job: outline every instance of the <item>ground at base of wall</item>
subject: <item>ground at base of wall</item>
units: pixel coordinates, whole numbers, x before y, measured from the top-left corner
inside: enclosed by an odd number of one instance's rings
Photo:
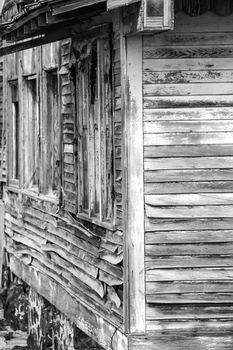
[[[3,289],[0,295],[0,350],[104,350],[98,344],[80,330],[53,306],[24,283],[17,279]]]

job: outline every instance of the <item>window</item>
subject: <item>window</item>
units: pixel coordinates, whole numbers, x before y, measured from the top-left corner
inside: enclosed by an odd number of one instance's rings
[[[19,177],[19,161],[20,157],[19,152],[20,148],[19,137],[19,110],[18,87],[18,82],[17,80],[9,82],[10,88],[10,111],[11,115],[9,131],[9,175],[11,183],[12,185],[12,181],[16,184],[18,183]]]
[[[111,221],[113,218],[113,186],[112,123],[111,82],[111,71],[110,48],[109,39],[105,38],[100,38],[84,44],[80,46],[80,54],[76,66],[76,94],[77,116],[76,126],[77,128],[77,176],[78,198],[78,212],[96,218],[101,221]]]
[[[46,121],[46,125],[43,125],[45,145],[44,155],[45,157],[45,162],[43,163],[45,167],[44,175],[45,175],[43,192],[52,194],[57,192],[58,188],[59,176],[60,151],[59,147],[60,143],[60,131],[59,104],[58,81],[57,70],[46,71],[45,74],[46,87],[45,91],[46,95],[45,98],[45,102],[47,107],[46,116],[42,116]]]
[[[25,180],[25,184],[27,188],[39,189],[39,148],[40,136],[39,113],[38,95],[37,84],[37,80],[35,75],[29,76],[25,79],[26,83],[26,89],[25,110],[25,120],[24,124],[25,128]]]

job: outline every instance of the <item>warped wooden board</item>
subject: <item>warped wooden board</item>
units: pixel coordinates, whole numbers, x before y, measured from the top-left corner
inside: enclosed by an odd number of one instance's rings
[[[119,329],[119,325],[113,325],[110,318],[110,322],[105,318],[101,317],[97,311],[77,298],[74,292],[72,295],[63,287],[53,279],[32,267],[23,265],[18,258],[13,258],[11,261],[11,269],[17,276],[23,280],[56,307],[75,323],[80,329],[93,338],[102,346],[107,349],[113,348],[114,350],[118,349],[119,343],[122,349],[127,349],[127,339],[121,332]]]
[[[190,333],[186,334],[181,328],[181,330],[171,334],[164,332],[160,334],[158,332],[154,333],[150,333],[145,336],[142,335],[138,336],[131,336],[129,340],[129,350],[145,350],[143,349],[152,350],[158,349],[163,350],[182,350],[186,349],[191,350],[205,350],[209,349],[214,350],[231,350],[233,345],[233,336],[230,334],[218,334],[217,330],[216,333],[209,335],[205,333],[205,329],[203,326],[201,335],[194,334],[193,330],[191,325],[189,329]],[[184,329],[186,328],[183,321]],[[161,324],[161,321],[158,323]]]
[[[223,243],[218,242],[212,243],[204,243],[196,242],[196,244],[192,243],[174,244],[176,243],[166,244],[147,244],[145,247],[145,254],[148,258],[161,256],[173,256],[202,255],[232,255],[233,243],[229,242]]]
[[[188,107],[192,108],[201,107],[210,107],[233,106],[233,95],[198,95],[194,96],[158,96],[144,97],[144,108],[171,108],[182,107],[186,108]]]
[[[201,218],[229,218],[233,217],[233,205],[210,205],[206,206],[202,205],[192,206],[167,207],[163,208],[159,207],[154,207],[146,204],[145,207],[146,211],[146,215],[150,218],[196,218],[194,217]]]
[[[200,121],[200,120],[196,121],[192,120],[193,121],[183,121],[178,120],[174,121],[154,121],[144,122],[144,132],[147,133],[176,133],[180,132],[185,133],[185,132],[189,133],[196,132],[210,132],[221,131],[219,132],[225,131],[229,131],[227,132],[233,131],[233,120],[204,120]]]
[[[145,194],[166,194],[197,193],[212,193],[221,192],[219,193],[227,192],[231,192],[233,187],[233,181],[211,181],[193,182],[189,181],[185,182],[179,181],[181,182],[162,182],[161,183],[155,182],[145,182],[144,187]]]
[[[189,168],[198,169],[231,169],[233,164],[233,157],[194,157],[196,158],[188,157],[190,158],[182,157],[177,158],[158,158],[152,159],[154,158],[146,159],[144,161],[144,169],[147,170],[171,169],[191,169]]]
[[[233,132],[224,132],[193,132],[187,133],[189,132],[172,133],[150,134],[144,134],[144,146],[161,145],[193,145],[198,144],[202,145],[209,144],[232,144]]]
[[[163,230],[161,231],[182,230],[203,230],[207,229],[208,230],[223,229],[229,230],[227,229],[232,229],[233,225],[233,218],[171,218],[166,218],[168,219],[162,218],[163,219],[155,218],[149,218],[145,217],[145,230],[149,232],[152,231],[158,231]],[[219,255],[219,252],[215,253]]]
[[[145,171],[144,178],[145,182],[151,182],[155,183],[160,182],[187,182],[194,181],[192,182],[199,181],[232,181],[233,177],[233,169],[197,169],[187,170],[182,169],[180,170],[165,170]]]
[[[160,72],[154,71],[145,71],[143,74],[143,84],[159,84],[163,83],[170,84],[177,84],[198,83],[202,83],[203,85],[206,83],[214,83],[233,82],[233,70],[211,70],[189,71],[185,71],[175,70],[173,71],[164,71]]]
[[[186,59],[178,58],[174,60],[162,59],[143,59],[143,67],[144,71],[171,71],[178,70],[183,71],[190,70],[194,71],[195,70],[201,71],[200,70],[233,70],[233,63],[231,58],[201,58],[203,59],[197,58],[188,58]]]
[[[178,243],[182,244],[187,243],[204,243],[229,242],[233,242],[233,230],[207,230],[203,231],[172,231],[150,232],[145,232],[145,241],[146,245],[149,244],[157,244]]]
[[[209,255],[190,256],[159,256],[145,257],[145,264],[146,270],[154,269],[158,268],[159,269],[188,267],[192,268],[193,267],[233,267],[233,256],[231,255],[219,256],[221,255],[207,256]]]
[[[233,321],[226,319],[222,319],[218,320],[214,319],[206,320],[200,320],[187,320],[184,322],[181,320],[158,320],[160,321],[152,320],[147,320],[147,331],[157,331],[155,332],[161,331],[166,332],[166,336],[170,332],[176,332],[177,335],[179,331],[182,333],[190,331],[196,334],[200,333],[205,333],[205,337],[209,333],[213,335],[213,336],[219,334],[223,335],[223,333],[228,333],[230,336],[233,325]],[[211,343],[211,339],[208,339],[208,345],[207,350],[210,345],[212,350],[214,349]],[[226,337],[221,339],[227,341],[227,335]],[[217,341],[216,345],[221,346]],[[198,350],[203,348],[197,347]],[[182,349],[186,349],[185,345]],[[196,339],[193,339],[194,344]],[[224,341],[224,347],[226,344]],[[218,347],[217,350],[222,347]],[[174,347],[171,349],[174,350]],[[191,345],[189,342],[189,346]],[[223,348],[226,349],[226,347]]]
[[[187,121],[196,120],[222,120],[227,119],[225,120],[233,119],[233,112],[232,107],[206,107],[200,108],[200,106],[191,109],[189,108],[183,108],[149,109],[144,109],[144,121],[151,121],[182,120],[189,120]]]
[[[225,31],[204,33],[202,32],[198,33],[188,32],[181,32],[171,31],[169,32],[165,32],[158,35],[158,34],[151,36],[143,36],[143,47],[145,48],[149,47],[166,46],[186,46],[195,45],[199,46],[208,45],[214,45],[218,46],[223,45],[233,45],[232,32],[228,31],[224,32]]]
[[[208,58],[227,58],[232,57],[233,51],[233,46],[219,46],[219,45],[211,47],[212,46],[180,46],[173,46],[161,47],[158,46],[154,47],[144,47],[143,52],[143,59],[167,59],[190,58],[201,58],[199,59]]]
[[[232,303],[233,297],[233,292],[229,293],[197,293],[163,294],[148,294],[146,295],[146,299],[147,303],[152,304],[196,304],[200,305],[205,304],[227,304]]]
[[[194,194],[171,194],[155,195],[145,195],[145,204],[152,206],[158,207],[173,206],[192,206],[217,205],[233,205],[233,192],[231,193],[216,193],[208,194],[204,193]]]
[[[190,96],[213,95],[232,95],[233,89],[233,83],[229,82],[223,82],[225,83],[217,82],[219,83],[214,82],[208,83],[207,82],[201,83],[195,82],[193,83],[172,84],[160,83],[148,84],[144,84],[143,88],[143,92],[145,97],[154,96]]]
[[[177,293],[210,293],[214,292],[219,293],[232,293],[233,281],[219,280],[214,280],[208,281],[202,280],[204,281],[187,281],[153,282],[146,282],[146,289],[148,294],[153,294],[157,293],[162,294],[162,293],[167,294],[172,293],[170,294]]]
[[[208,156],[212,157],[225,156],[233,156],[233,143],[231,144],[222,144],[214,145],[216,144],[206,145],[201,145],[195,144],[197,145],[173,146],[144,146],[144,158],[156,158],[187,157],[204,157]]]
[[[198,306],[194,305],[186,306],[178,305],[166,306],[168,305],[161,306],[147,305],[146,313],[147,315],[147,319],[188,319],[207,319],[212,318],[219,319],[223,318],[224,319],[233,319],[233,306],[226,305],[218,306]]]
[[[150,282],[157,281],[199,281],[203,280],[207,281],[212,280],[232,280],[233,276],[233,268],[198,268],[194,268],[166,269],[158,269],[150,270],[146,272],[146,281]]]

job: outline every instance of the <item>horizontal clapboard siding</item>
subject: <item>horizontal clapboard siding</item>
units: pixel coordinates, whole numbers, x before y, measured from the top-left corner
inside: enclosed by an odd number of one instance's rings
[[[232,57],[233,39],[232,33],[191,33],[190,29],[185,32],[176,32],[144,37],[143,62],[144,132],[144,181],[145,203],[145,248],[147,319],[147,330],[176,329],[201,329],[200,322],[207,331],[210,327],[209,321],[222,319],[228,327],[233,317],[232,309],[233,305],[233,169],[233,65]]]

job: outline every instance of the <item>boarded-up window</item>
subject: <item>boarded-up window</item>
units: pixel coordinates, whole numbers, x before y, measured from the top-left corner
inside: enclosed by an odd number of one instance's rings
[[[43,125],[44,132],[44,136],[46,144],[45,155],[46,159],[42,166],[46,163],[46,169],[44,169],[44,173],[46,173],[45,185],[44,189],[46,193],[56,193],[58,189],[59,175],[59,171],[60,153],[59,149],[60,145],[60,128],[59,107],[58,78],[57,74],[57,70],[51,70],[46,73],[46,97],[47,111],[46,116],[47,121],[46,125]]]
[[[111,92],[111,73],[110,44],[108,38],[100,38],[79,44],[80,51],[76,66],[76,90],[77,120],[77,164],[78,212],[86,214],[90,217],[94,217],[101,221],[111,221],[113,217],[113,200],[112,196],[113,180],[112,133],[112,115]]]
[[[19,180],[19,151],[20,147],[19,142],[19,111],[18,88],[18,81],[16,80],[10,82],[10,113],[11,119],[9,122],[10,126],[9,131],[9,151],[10,149],[9,156],[9,178],[11,182],[16,182],[13,184],[18,184],[16,183],[18,182],[14,180]]]
[[[26,106],[25,110],[26,114],[25,127],[25,181],[26,187],[34,188],[38,188],[39,184],[39,143],[40,137],[39,114],[37,82],[36,76],[30,76],[25,79],[26,81],[26,91],[27,99],[25,99]]]

